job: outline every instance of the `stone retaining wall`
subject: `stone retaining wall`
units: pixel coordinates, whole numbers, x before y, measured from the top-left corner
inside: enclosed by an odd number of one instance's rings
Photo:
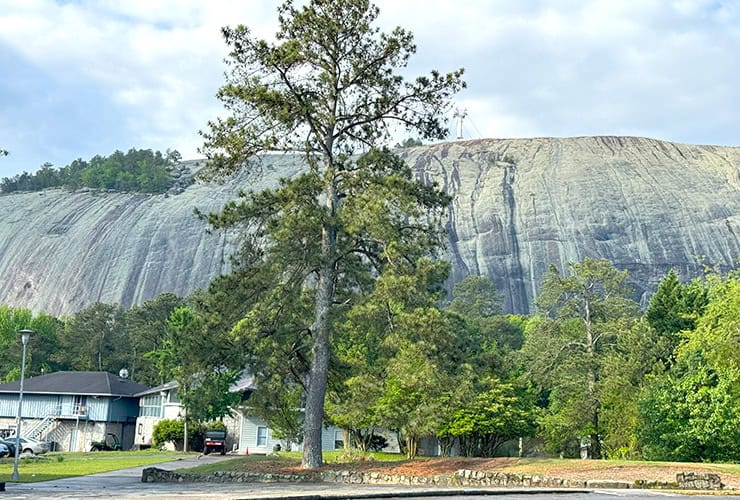
[[[495,487],[573,488],[611,489],[626,488],[662,488],[715,490],[724,488],[717,474],[702,474],[686,473],[678,474],[676,483],[652,481],[637,481],[633,483],[623,481],[591,480],[587,481],[562,479],[544,476],[513,473],[490,472],[466,470],[459,470],[449,475],[438,475],[429,477],[357,471],[325,471],[299,474],[286,474],[222,471],[204,475],[181,473],[150,467],[143,470],[142,482],[200,482],[223,483],[235,482],[240,483],[271,482],[326,482],[351,484],[400,485],[436,486]]]

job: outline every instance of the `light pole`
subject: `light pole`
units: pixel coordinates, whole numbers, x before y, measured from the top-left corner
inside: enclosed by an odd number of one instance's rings
[[[18,465],[21,448],[20,443],[21,427],[22,409],[23,389],[24,381],[27,345],[30,337],[34,332],[32,330],[24,329],[19,331],[22,343],[22,355],[21,372],[19,398],[18,405],[17,416],[16,439],[16,443],[14,459],[14,465],[13,472],[10,480],[19,481]]]

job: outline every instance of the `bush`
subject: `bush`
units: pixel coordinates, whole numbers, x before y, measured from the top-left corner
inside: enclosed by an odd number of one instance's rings
[[[184,425],[182,420],[165,419],[155,424],[153,431],[153,440],[154,444],[159,446],[169,442],[175,444],[176,449],[182,449],[182,445],[184,437]],[[226,430],[225,424],[219,421],[205,423],[189,422],[188,427],[188,449],[192,451],[202,451],[204,438],[206,430]]]
[[[152,435],[154,444],[157,445],[162,445],[168,442],[177,443],[183,441],[184,433],[184,426],[182,420],[166,419],[155,424]]]

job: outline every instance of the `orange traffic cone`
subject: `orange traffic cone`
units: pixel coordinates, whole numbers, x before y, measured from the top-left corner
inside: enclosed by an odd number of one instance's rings
[[[249,451],[248,448],[249,447],[245,448],[245,455],[247,456],[249,455]]]

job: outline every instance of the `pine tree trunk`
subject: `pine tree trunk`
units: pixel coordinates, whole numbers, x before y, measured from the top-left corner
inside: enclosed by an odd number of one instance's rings
[[[601,454],[598,428],[599,422],[599,403],[597,399],[596,390],[597,373],[596,364],[596,351],[597,347],[594,340],[592,328],[591,309],[590,301],[586,301],[585,308],[585,322],[587,342],[587,353],[589,358],[588,379],[588,396],[591,404],[593,405],[591,419],[593,427],[593,431],[590,437],[589,457],[593,459],[601,459]]]
[[[304,435],[302,461],[302,467],[308,469],[317,468],[322,465],[321,437],[325,395],[327,386],[330,351],[329,339],[330,335],[330,311],[334,296],[335,262],[337,231],[334,221],[337,201],[336,187],[332,178],[331,170],[327,168],[326,204],[329,219],[325,222],[322,232],[321,244],[322,262],[316,293],[315,312],[315,320],[312,330],[313,339],[311,363],[308,376],[305,407]]]

